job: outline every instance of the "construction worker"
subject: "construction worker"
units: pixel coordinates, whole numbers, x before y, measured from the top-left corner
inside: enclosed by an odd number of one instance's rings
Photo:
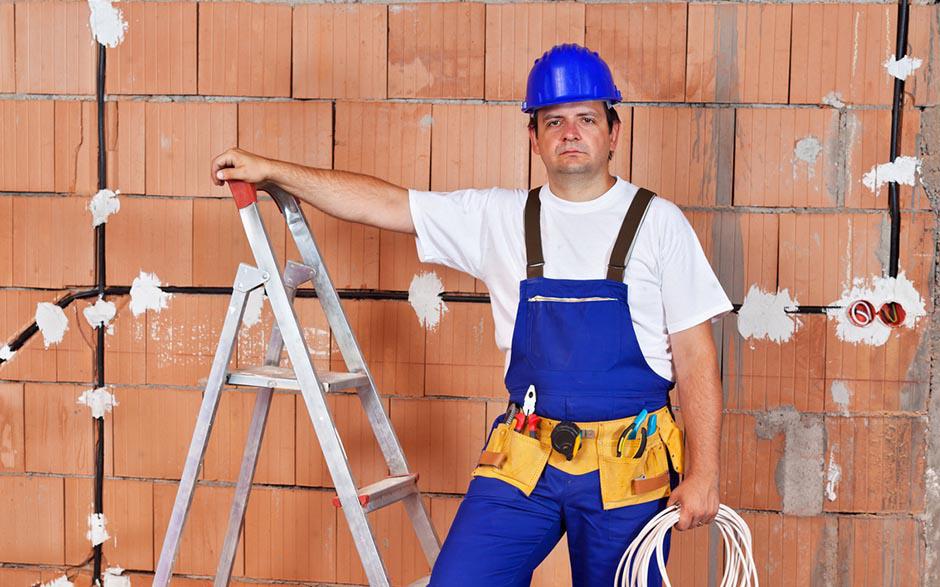
[[[523,111],[530,115],[529,136],[533,153],[542,157],[549,183],[536,189],[471,189],[442,193],[407,190],[376,178],[347,172],[308,168],[231,149],[212,161],[213,181],[236,180],[277,185],[334,217],[416,235],[419,260],[450,266],[484,280],[490,293],[498,347],[507,353],[506,384],[511,399],[509,410],[494,421],[479,463],[431,574],[431,586],[528,586],[534,570],[567,531],[574,586],[611,585],[622,554],[641,528],[668,504],[680,504],[679,530],[705,525],[717,514],[721,391],[711,323],[732,309],[687,219],[676,205],[609,173],[609,161],[620,140],[621,124],[613,105],[622,100],[606,63],[596,53],[577,45],[559,45],[536,60],[530,72]],[[672,418],[668,392],[679,382],[689,464],[684,463],[682,434]],[[649,585],[659,585],[660,578],[654,562],[648,572]]]

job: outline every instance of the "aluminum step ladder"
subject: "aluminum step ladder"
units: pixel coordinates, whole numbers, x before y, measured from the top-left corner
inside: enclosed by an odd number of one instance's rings
[[[257,394],[228,525],[214,583],[216,587],[228,585],[274,389],[299,391],[306,405],[338,496],[337,503],[344,513],[370,586],[390,586],[389,577],[366,514],[399,501],[403,502],[429,564],[432,568],[441,546],[417,487],[417,474],[411,473],[394,429],[382,405],[374,381],[368,369],[299,203],[292,195],[276,187],[266,188],[282,212],[304,263],[287,262],[282,276],[259,212],[255,186],[242,182],[229,182],[257,267],[240,264],[234,283],[233,292],[216,351],[152,585],[163,587],[168,585],[224,384],[257,387]],[[324,394],[344,390],[356,390],[391,473],[388,478],[358,489]],[[314,367],[292,303],[298,286],[311,280],[349,372],[345,373],[318,373]],[[263,287],[276,318],[262,366],[229,372],[229,365],[249,293]],[[285,347],[293,369],[278,366]],[[427,576],[412,585],[427,585]]]

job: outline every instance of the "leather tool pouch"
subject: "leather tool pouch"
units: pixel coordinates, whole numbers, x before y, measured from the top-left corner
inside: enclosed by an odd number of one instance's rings
[[[539,440],[511,430],[507,424],[501,422],[493,430],[477,466],[472,473],[473,477],[480,476],[500,479],[519,489],[527,496],[533,491],[548,461],[551,450],[551,445],[545,445]]]
[[[670,462],[675,473],[682,473],[682,432],[664,409],[659,416],[659,425],[653,435],[647,438],[645,450],[639,455],[635,455],[643,442],[640,437],[624,442],[621,457],[617,456],[617,441],[624,427],[616,424],[603,426],[599,432],[598,449],[599,472],[603,506],[605,510],[652,501],[667,496],[671,493],[670,476]]]

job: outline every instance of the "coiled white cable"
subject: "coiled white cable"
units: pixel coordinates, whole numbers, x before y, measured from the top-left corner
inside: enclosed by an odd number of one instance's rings
[[[666,572],[663,550],[663,541],[667,531],[679,521],[679,507],[674,505],[663,510],[647,523],[625,552],[615,574],[614,587],[647,587],[648,569],[654,553],[665,587],[672,587]],[[733,509],[721,504],[714,520],[722,534],[724,545],[725,573],[719,587],[759,587],[758,578],[751,547],[752,541],[750,531],[747,525]]]

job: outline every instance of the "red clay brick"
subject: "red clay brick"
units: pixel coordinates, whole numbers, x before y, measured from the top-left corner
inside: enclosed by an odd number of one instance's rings
[[[148,319],[147,360],[147,384],[179,385],[203,387],[208,377],[229,302],[225,296],[175,294],[167,307],[159,313],[151,313]],[[234,364],[234,351],[229,366]]]
[[[17,137],[16,141],[8,140],[0,141],[0,190],[11,191],[49,192],[54,190],[55,135],[55,103],[51,101],[24,101],[2,100],[0,104],[0,133],[7,137]]]
[[[147,103],[145,112],[146,192],[151,195],[229,196],[228,187],[213,185],[209,167],[211,159],[237,143],[237,105],[232,103],[152,103]]]
[[[465,492],[470,480],[470,474],[477,461],[485,441],[485,403],[478,401],[468,401],[393,399],[391,405],[391,418],[409,462],[411,470],[419,473],[421,491],[459,493]]]
[[[686,100],[693,102],[733,102],[786,103],[788,98],[791,10],[791,5],[746,5],[726,4],[690,4],[688,10],[688,45],[686,87]]]
[[[344,307],[351,326],[380,393],[402,395],[419,396],[424,395],[426,351],[425,346],[426,334],[410,304],[399,301],[384,301],[360,300],[344,302]],[[345,371],[339,349],[334,344],[331,356],[332,371]]]
[[[415,535],[411,521],[403,505],[399,503],[369,514],[370,523],[389,576],[393,585],[408,585],[420,578],[430,574],[430,568]],[[342,510],[337,510],[337,582],[343,583],[364,584],[368,582],[358,556]],[[430,512],[430,498],[424,497],[425,507]]]
[[[492,311],[489,304],[469,303],[449,303],[447,312],[437,328],[428,332],[426,346],[426,395],[450,395],[462,397],[496,398],[503,399],[507,396],[503,382],[504,356],[495,345]]]
[[[779,219],[778,215],[737,213],[729,212],[703,216],[686,212],[694,228],[699,222],[702,226],[696,232],[724,289],[733,302],[742,303],[751,286],[755,285],[767,292],[776,291],[778,280],[778,230]]]
[[[198,286],[232,286],[240,263],[256,266],[256,262],[250,249],[238,209],[230,199],[211,199],[205,198],[192,201],[192,245],[191,249],[192,269],[192,284]],[[259,204],[263,221],[275,255],[282,266],[285,256],[285,242],[286,224],[276,205],[271,200],[263,200]],[[166,201],[158,199],[157,203],[165,205]]]
[[[4,380],[56,381],[57,373],[56,357],[57,353],[56,347],[45,348],[42,333],[38,333],[31,338],[15,353],[14,357],[0,366],[0,374]],[[53,302],[64,294],[58,292],[17,290],[2,290],[0,296],[3,302],[0,306],[0,330],[6,338],[3,344],[8,344],[34,320],[38,302]]]
[[[2,568],[0,571],[0,587],[19,587],[23,585],[34,585],[42,582],[42,574],[38,569],[24,568]]]
[[[609,65],[614,75],[614,80],[626,101],[683,101],[685,93],[686,42],[687,30],[687,5],[683,3],[658,4],[646,3],[621,5],[594,5],[585,7],[586,24],[585,41],[586,46],[599,53]]]
[[[293,20],[293,97],[301,98],[385,99],[387,86],[387,47],[388,25],[387,7],[383,5],[350,5],[302,5],[294,7]]]
[[[621,122],[618,143],[615,149],[614,156],[609,165],[610,173],[631,182],[631,176],[633,108],[621,105],[616,107]],[[546,171],[540,156],[533,154],[530,149],[529,155],[530,161],[529,188],[546,184],[548,180]]]
[[[12,2],[0,4],[0,93],[11,93],[15,91],[15,71],[14,67],[15,61],[14,28],[14,6]]]
[[[94,233],[91,229],[90,215],[85,209],[87,202],[80,198],[42,197],[15,197],[13,203],[13,281],[20,286],[49,288],[78,285],[91,285],[94,280]]]
[[[92,474],[94,470],[94,438],[91,414],[87,407],[77,403],[77,399],[87,387],[74,385],[26,384],[24,392],[24,405],[26,470],[31,472],[71,474]],[[106,434],[110,434],[110,420],[105,419]]]
[[[244,448],[256,398],[254,393],[227,392],[223,394],[216,417],[203,467],[202,478],[212,481],[237,481],[240,470]],[[293,485],[295,481],[295,399],[293,395],[275,394],[272,400],[253,482],[283,485]]]
[[[336,575],[337,510],[332,506],[330,493],[317,491],[286,489],[259,489],[253,491],[248,506],[244,531],[244,546],[246,551],[245,572],[248,576],[255,578],[312,581],[333,583]]]
[[[328,322],[316,298],[296,298],[294,304],[295,312],[303,332],[315,369],[329,371],[330,361],[330,332]],[[236,350],[238,368],[260,365],[263,361],[274,323],[274,319],[269,303],[265,302],[263,306],[260,321],[252,326],[243,325],[239,333],[238,345]],[[281,354],[281,364],[288,367],[290,363],[286,350]]]
[[[113,189],[120,190],[122,194],[145,194],[145,157],[146,149],[145,118],[146,104],[142,102],[116,102],[106,104],[106,135],[108,148],[107,157],[107,184]]]
[[[89,388],[94,377],[94,355],[96,344],[96,335],[93,329],[82,314],[82,310],[91,304],[89,300],[73,301],[63,310],[69,322],[69,328],[66,332],[61,342],[56,345],[56,366],[57,382],[87,382]]]
[[[485,5],[477,3],[430,3],[420,4],[393,5],[389,7],[388,26],[388,97],[393,98],[484,98],[484,85]]]
[[[88,25],[88,7],[85,3],[61,1],[41,2],[15,2],[16,93],[69,94],[93,94],[95,90],[95,74],[97,47]]]
[[[134,316],[129,306],[130,296],[109,300],[116,304],[117,311],[113,322],[114,332],[105,337],[105,352],[106,378],[109,384],[138,384],[146,380],[146,338],[147,334],[146,313]]]
[[[291,7],[287,5],[243,3],[232,4],[208,3],[199,5],[198,26],[199,30],[198,79],[199,94],[206,95],[267,96],[291,96]]]
[[[0,385],[0,472],[25,472],[24,438],[25,416],[23,390],[23,384],[5,383]]]
[[[940,33],[940,22],[938,22],[938,11],[940,7],[933,5],[916,5],[910,7],[909,43],[910,49],[907,53],[914,57],[922,59],[923,63],[920,68],[907,78],[905,85],[905,91],[911,93],[917,106],[936,105],[940,99],[937,80],[936,65],[940,60],[940,45],[930,40],[937,38]]]
[[[201,394],[195,391],[171,389],[129,388],[116,387],[112,390],[119,404],[112,413],[115,445],[113,456],[115,474],[119,476],[176,479],[180,478],[201,401]]]
[[[673,531],[671,535],[671,544],[667,566],[667,572],[671,582],[677,585],[693,587],[707,587],[708,583],[710,565],[709,556],[711,548],[721,549],[720,538],[712,542],[709,528],[698,528],[686,531]]]
[[[197,486],[179,549],[179,553],[174,569],[174,573],[187,574],[214,575],[216,571],[221,549],[228,523],[229,512],[234,494],[234,488]],[[154,549],[157,553],[162,546],[177,490],[177,484],[154,484],[153,496],[154,506],[153,518],[154,532]],[[237,548],[233,569],[233,575],[244,575],[244,531]]]
[[[487,4],[486,9],[486,88],[485,96],[487,100],[523,100],[525,95],[528,73],[535,60],[554,45],[564,43],[584,44],[585,9],[583,5],[572,3],[541,3],[537,4]]]
[[[135,3],[120,4],[120,9],[128,25],[128,31],[122,43],[115,48],[108,50],[106,88],[108,94],[196,94],[197,4],[191,2]]]
[[[924,422],[916,418],[904,417],[826,417],[827,439],[826,470],[830,471],[834,463],[842,472],[834,489],[836,500],[825,499],[824,505],[825,511],[887,513],[916,513],[923,510],[924,504],[925,429]]]
[[[839,516],[838,521],[838,531],[839,541],[837,555],[839,561],[837,581],[841,584],[874,587],[881,585],[901,585],[915,583],[922,580],[926,573],[925,548],[922,536],[923,529],[917,518],[878,518],[855,516]],[[879,556],[871,556],[874,551]]]
[[[174,200],[134,197],[120,197],[121,207],[118,213],[110,217],[108,222],[107,255],[108,281],[112,283],[130,286],[141,271],[155,274],[164,285],[193,285],[193,249],[194,202],[190,200]],[[203,249],[200,256],[204,259],[211,252]]]
[[[332,105],[327,102],[246,102],[238,105],[238,146],[243,149],[266,157],[290,161],[307,166],[329,169],[332,165]]]
[[[0,286],[9,286],[13,285],[13,206],[14,198],[10,197],[0,197],[0,248],[3,252],[0,255]]]
[[[845,207],[850,208],[888,208],[889,188],[887,184],[874,193],[862,183],[863,178],[875,165],[888,162],[890,157],[891,111],[857,110],[848,112],[848,180],[845,186]],[[899,156],[918,156],[918,145],[923,139],[920,135],[920,111],[912,108],[903,110],[899,150]],[[929,209],[931,205],[919,176],[914,187],[899,185],[900,206],[904,209]]]
[[[345,450],[357,486],[362,487],[388,476],[388,468],[358,396],[350,394],[330,394],[326,399]],[[334,485],[325,461],[305,402],[298,396],[296,412],[297,464],[297,485],[332,488]],[[387,414],[389,409],[388,400],[383,398],[382,403]]]
[[[102,545],[108,566],[118,566],[143,570],[154,569],[153,520],[153,484],[149,482],[111,479],[106,479],[103,486],[103,510],[106,520],[106,530],[111,537]],[[65,483],[65,528],[66,564],[79,564],[90,554],[91,544],[86,535],[88,528],[88,516],[94,512],[94,480],[89,478],[66,478]]]
[[[775,472],[779,459],[783,456],[785,436],[782,432],[771,439],[763,439],[757,436],[755,429],[757,420],[749,414],[727,414],[723,415],[721,451],[721,502],[733,508],[781,510],[783,497],[778,494],[775,478]]]
[[[632,182],[651,190],[680,205],[710,205],[731,203],[732,162],[733,158],[734,112],[726,109],[707,109],[683,107],[635,107],[633,115]]]
[[[42,477],[0,476],[0,519],[3,530],[0,534],[0,550],[6,563],[64,564],[64,482],[63,478]]]
[[[77,193],[83,195],[97,191],[97,134],[96,130],[97,116],[94,102],[58,101],[55,106],[55,191],[60,192]]]
[[[734,204],[775,207],[836,207],[840,189],[831,169],[840,163],[834,159],[839,123],[838,114],[835,110],[809,109],[740,109],[736,110]]]
[[[829,568],[836,568],[834,552],[838,542],[838,519],[826,516],[802,517],[782,515],[775,512],[742,512],[741,516],[751,529],[754,559],[761,583],[771,585],[810,585],[814,577],[825,576]]]
[[[795,4],[793,8],[791,59],[790,104],[819,104],[825,96],[835,91],[846,104],[891,104],[894,79],[888,75],[882,64],[894,51],[894,39],[896,7],[887,5],[828,4]]]

